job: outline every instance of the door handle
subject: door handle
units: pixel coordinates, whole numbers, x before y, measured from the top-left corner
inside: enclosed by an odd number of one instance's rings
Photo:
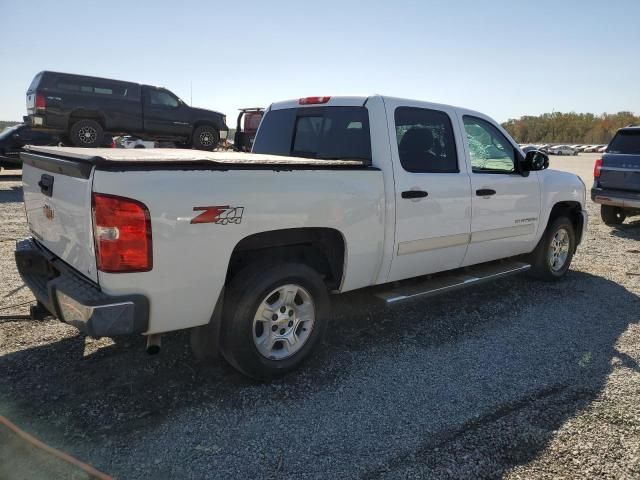
[[[492,189],[480,189],[476,190],[476,195],[479,196],[485,197],[487,196],[491,196],[496,194],[496,191]]]
[[[428,196],[428,192],[420,190],[407,190],[409,191],[404,191],[401,193],[401,197],[405,199],[414,199],[423,198]]]

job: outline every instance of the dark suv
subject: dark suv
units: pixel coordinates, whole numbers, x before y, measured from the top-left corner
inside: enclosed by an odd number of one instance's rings
[[[601,204],[601,215],[604,222],[609,225],[617,225],[622,223],[627,216],[640,214],[640,126],[629,126],[619,130],[611,141],[601,159],[596,160],[594,171],[594,183],[591,192],[592,201]]]
[[[163,88],[116,80],[55,72],[43,71],[36,75],[27,91],[27,115],[24,121],[34,129],[46,130],[60,134],[74,146],[87,147],[101,146],[105,133],[116,135],[130,134],[140,138],[156,141],[170,141],[195,148],[209,150],[215,148],[221,138],[226,138],[228,131],[225,116],[218,112],[190,107],[170,91]]]

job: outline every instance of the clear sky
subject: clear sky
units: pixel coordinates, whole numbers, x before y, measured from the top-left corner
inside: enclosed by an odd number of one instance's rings
[[[500,121],[527,114],[537,114],[554,110],[601,113],[629,110],[640,114],[640,0],[548,0],[348,1],[241,1],[0,0],[1,37],[0,120],[20,120],[25,113],[25,91],[36,72],[46,69],[107,77],[165,86],[188,102],[193,83],[193,105],[225,112],[232,127],[239,107],[266,106],[273,101],[316,95],[365,95],[378,93],[458,105],[481,111]]]

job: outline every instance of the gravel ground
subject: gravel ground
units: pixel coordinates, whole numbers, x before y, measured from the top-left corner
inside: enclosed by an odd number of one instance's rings
[[[333,317],[323,350],[297,373],[268,385],[251,382],[224,365],[200,364],[191,360],[186,333],[166,335],[160,356],[146,357],[141,338],[86,340],[72,328],[53,320],[36,322],[7,319],[0,321],[0,412],[28,432],[118,478],[372,478],[640,478],[640,219],[616,228],[601,223],[597,206],[589,203],[590,228],[565,280],[552,284],[539,283],[522,276],[385,310],[376,307],[367,291],[336,297]],[[30,293],[21,287],[13,262],[14,240],[26,235],[19,181],[0,180],[0,308],[31,300]],[[589,187],[594,155],[565,158],[552,157],[552,167],[579,173]],[[16,307],[0,314],[26,314],[26,307]]]

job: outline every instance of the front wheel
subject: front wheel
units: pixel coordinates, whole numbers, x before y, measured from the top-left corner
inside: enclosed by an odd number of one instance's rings
[[[229,286],[229,296],[225,298],[225,309],[222,320],[221,349],[224,356],[230,364],[245,375],[260,380],[266,380],[280,376],[295,369],[308,358],[321,342],[326,328],[329,310],[329,302],[327,289],[321,277],[314,269],[302,264],[291,263],[280,265],[259,264],[248,267],[234,278]]]
[[[543,235],[536,248],[531,255],[531,275],[542,280],[555,280],[563,276],[569,269],[576,246],[576,241],[574,227],[570,220],[566,217],[559,217],[550,224]]]
[[[192,142],[192,146],[194,149],[207,150],[212,150],[218,145],[219,141],[219,133],[213,126],[204,125],[196,128],[193,133]]]
[[[626,215],[623,209],[619,207],[608,205],[601,205],[601,217],[603,221],[606,225],[613,226],[622,224],[626,218]]]

